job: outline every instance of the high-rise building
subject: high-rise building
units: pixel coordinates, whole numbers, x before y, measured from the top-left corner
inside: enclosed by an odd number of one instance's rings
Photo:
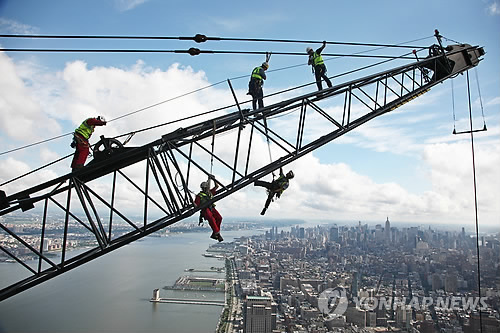
[[[446,293],[447,292],[453,292],[451,293],[457,292],[457,283],[458,285],[457,279],[457,275],[455,274],[448,274],[445,278],[444,285]]]
[[[274,328],[273,321],[272,305],[271,307],[272,300],[271,297],[259,296],[247,296],[245,301],[244,308],[244,333],[271,333]]]
[[[391,242],[391,235],[390,222],[388,218],[388,216],[385,223],[385,230],[384,228],[385,238],[386,242]]]
[[[358,287],[359,273],[356,271],[353,272],[352,285],[351,283],[352,295],[354,297],[358,297]]]
[[[333,241],[338,242],[339,238],[339,234],[338,229],[337,227],[332,227],[330,230],[330,241]]]

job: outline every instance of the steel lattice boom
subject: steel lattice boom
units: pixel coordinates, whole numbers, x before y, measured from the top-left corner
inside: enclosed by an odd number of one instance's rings
[[[36,206],[42,209],[40,234],[29,238],[0,222],[0,227],[22,251],[36,257],[38,263],[35,268],[27,264],[11,248],[0,247],[10,257],[26,268],[28,277],[0,290],[0,301],[7,298],[195,214],[199,210],[236,192],[257,180],[317,149],[365,123],[402,105],[423,94],[435,85],[477,65],[484,54],[483,49],[465,44],[438,48],[426,59],[315,92],[288,99],[255,111],[239,110],[223,116],[171,132],[152,142],[140,147],[125,148],[115,140],[102,138],[100,145],[104,150],[95,152],[93,161],[85,168],[11,195],[0,192],[0,216],[31,209]],[[192,181],[198,175],[205,177],[211,173],[208,163],[212,159],[217,167],[217,181],[221,188],[213,200],[200,207],[194,206],[190,188],[197,189],[199,184]],[[52,222],[52,210],[63,214],[60,261],[56,262],[46,255],[48,224]],[[93,247],[77,256],[69,257],[69,246],[74,228],[86,231]],[[138,193],[134,199],[142,203],[142,212],[131,215],[127,208],[117,204],[121,191],[125,187]],[[273,152],[270,162],[262,162],[262,152],[255,148],[267,140]],[[309,131],[308,120],[323,121],[325,130],[321,133]],[[233,155],[209,149],[212,139],[215,147],[233,145]],[[327,101],[335,103],[337,111],[328,111],[319,105]],[[143,174],[137,177],[138,169]]]

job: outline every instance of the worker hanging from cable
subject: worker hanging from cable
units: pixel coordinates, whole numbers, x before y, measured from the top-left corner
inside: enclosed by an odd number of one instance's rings
[[[318,90],[322,90],[322,84],[321,79],[324,79],[328,86],[328,87],[332,87],[332,83],[326,75],[327,69],[322,58],[321,53],[326,45],[326,41],[323,41],[323,45],[315,51],[309,47],[306,48],[306,51],[309,56],[308,65],[312,65],[312,70],[315,75]]]
[[[224,240],[220,234],[220,226],[222,221],[222,217],[219,213],[215,207],[215,204],[211,204],[210,206],[202,209],[201,214],[208,222],[213,231],[210,237],[221,242]],[[216,193],[218,188],[218,184],[215,180],[214,176],[210,174],[208,181],[205,181],[200,184],[201,190],[196,197],[194,203],[196,207],[202,205],[212,199]],[[210,183],[213,178],[215,185],[211,190],[210,188]]]
[[[262,87],[265,79],[266,81],[266,76],[265,72],[269,67],[268,61],[263,62],[261,66],[258,66],[253,69],[249,83],[249,90],[247,94],[252,96],[252,102],[253,110],[257,110],[257,102],[259,108],[264,108],[263,99],[263,91]]]
[[[283,172],[282,168],[280,168],[280,176],[275,180],[271,182],[267,182],[259,180],[254,182],[254,186],[259,186],[267,188],[268,196],[265,205],[262,211],[261,210],[261,215],[264,215],[275,195],[278,198],[280,198],[283,192],[288,188],[290,179],[294,178],[294,174],[291,170],[285,175]]]
[[[106,121],[104,117],[100,116],[94,118],[89,118],[82,122],[82,124],[75,130],[71,147],[76,148],[74,156],[72,161],[71,166],[73,172],[83,167],[87,158],[89,154],[89,140],[96,126],[101,126],[106,125]]]

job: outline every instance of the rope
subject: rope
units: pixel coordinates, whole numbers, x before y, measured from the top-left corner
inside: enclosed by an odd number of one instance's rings
[[[480,299],[481,297],[481,287],[480,254],[479,243],[478,220],[478,215],[477,192],[476,175],[475,160],[474,141],[472,119],[472,112],[470,92],[469,77],[469,71],[467,71],[467,77],[468,99],[469,108],[470,128],[471,143],[472,159],[473,179],[474,189],[474,195],[475,217],[476,241],[477,259],[477,265],[478,289],[478,293]],[[480,330],[482,333],[482,316],[481,311],[479,311],[480,326]]]
[[[213,168],[214,150],[215,137],[216,127],[216,123],[214,119],[213,124],[213,131],[212,135],[211,150],[211,160],[210,173],[212,176]]]
[[[486,128],[485,118],[483,106],[482,99],[482,97],[479,82],[478,73],[477,68],[473,68],[475,69],[475,73],[477,86],[479,97],[480,104],[482,116],[483,120],[484,128]]]
[[[454,94],[454,90],[453,79],[451,80],[452,100],[452,104],[453,122],[453,134],[456,134],[456,118],[455,111]]]
[[[222,83],[226,81],[221,81],[216,83],[206,86],[200,88],[180,95],[171,98],[154,104],[148,106],[128,113],[110,120],[107,122],[110,122],[138,113],[146,110],[163,104],[189,95],[203,90],[209,88],[213,87]]]
[[[186,117],[172,121],[153,126],[116,136],[115,139],[126,136],[130,136],[135,134],[168,125],[202,116],[224,110],[236,106],[236,104],[223,107],[195,115]],[[111,122],[146,110],[165,103],[191,94],[217,85],[226,81],[224,80],[175,97],[163,101],[134,111],[107,121]],[[413,52],[409,52],[398,58],[383,60],[383,61],[342,73],[329,77],[332,79],[357,72],[389,62],[403,57],[412,53]],[[23,149],[73,134],[74,133],[69,133],[31,144],[8,151],[0,153],[1,155]],[[273,93],[266,96],[265,98],[303,88],[316,83],[312,82],[306,84]],[[45,165],[26,174],[20,176],[0,185],[1,186],[23,177],[29,174],[42,169],[62,160],[62,159]],[[305,64],[301,64],[299,65],[295,65],[273,70],[273,71],[277,71],[307,65]],[[234,80],[249,77],[246,75],[231,79]],[[335,59],[334,57],[329,59],[325,59],[325,61]],[[269,147],[269,153],[271,160],[272,160],[270,151]],[[430,38],[426,37],[418,40]],[[361,52],[370,52],[371,50]],[[69,154],[66,158],[73,154]],[[243,102],[245,103],[251,100]],[[269,143],[269,137],[268,139],[268,145]],[[421,48],[421,50],[426,48]]]
[[[223,50],[202,50],[195,48],[191,48],[188,50],[172,50],[150,49],[54,49],[32,48],[0,48],[0,51],[7,52],[27,52],[58,53],[187,53],[193,56],[201,54],[239,54],[266,55],[267,51],[245,51]],[[323,54],[324,56],[345,57],[368,58],[374,58],[395,59],[400,57],[396,56],[374,55],[350,54],[330,53],[328,54]],[[304,52],[273,52],[273,54],[281,55],[300,56],[304,56]],[[414,58],[408,57],[405,59],[412,59]]]
[[[40,144],[44,143],[73,134],[73,132],[69,133],[68,133],[61,135],[48,139],[47,139],[30,144],[13,149],[3,152],[0,153],[0,156],[6,154],[14,152],[20,150],[24,149]]]
[[[269,137],[268,128],[266,117],[265,115],[263,118],[265,129],[266,137],[268,146],[268,150],[270,161],[271,162],[273,161],[272,158],[270,145],[270,141]],[[274,181],[275,176],[274,171],[272,171],[273,179]]]
[[[306,43],[310,44],[321,43],[324,41],[306,40],[280,39],[250,38],[220,37],[208,37],[204,35],[198,34],[192,37],[154,36],[128,36],[112,35],[108,36],[88,35],[39,35],[1,34],[0,38],[20,38],[43,39],[124,39],[147,40],[192,40],[198,43],[201,43],[207,41],[233,41],[256,42],[294,43]],[[390,44],[367,43],[351,42],[347,42],[331,41],[326,44],[337,45],[362,46],[375,46],[391,48],[417,48],[421,46]]]
[[[38,171],[49,166],[61,161],[69,157],[73,156],[73,153],[72,153],[50,163],[38,168],[19,176],[0,184],[0,186],[3,186],[21,178],[22,178]]]
[[[179,95],[174,97],[148,106],[125,114],[121,116],[111,119],[107,122],[112,122],[129,116],[155,107],[163,104],[200,91],[227,82],[225,80]],[[114,138],[118,138],[136,133],[138,133],[185,120],[188,120],[197,116],[200,116],[219,111],[235,106],[235,104],[203,113],[197,115],[179,119],[174,121],[168,122],[132,132],[114,137]],[[0,156],[6,154],[34,146],[40,144],[58,139],[73,134],[73,132],[69,133],[23,146],[7,151],[0,153]],[[380,62],[355,69],[350,71],[335,75],[329,78],[332,79],[340,77],[360,71],[373,67],[398,59],[399,58],[389,59]],[[303,88],[316,83],[314,82],[287,89],[268,95],[265,98]],[[306,64],[299,64],[267,71],[270,72],[275,72],[308,65]],[[242,75],[229,80],[235,80],[248,77],[250,75]],[[338,58],[328,58],[324,60],[327,61]],[[412,53],[411,52],[401,55],[406,56]],[[371,52],[369,50],[361,52]]]

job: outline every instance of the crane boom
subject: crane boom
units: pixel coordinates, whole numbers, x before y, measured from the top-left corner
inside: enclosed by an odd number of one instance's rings
[[[461,44],[446,47],[434,47],[427,58],[402,66],[337,85],[318,92],[308,93],[253,111],[239,109],[231,113],[173,131],[143,146],[128,148],[119,145],[112,147],[110,139],[101,137],[101,146],[108,147],[101,151],[95,151],[94,158],[85,168],[10,195],[0,191],[0,216],[27,211],[38,205],[42,209],[41,226],[38,237],[28,237],[0,221],[0,228],[16,242],[24,254],[28,253],[35,258],[36,265],[28,265],[12,250],[0,245],[1,250],[28,270],[30,276],[0,290],[0,301],[5,299],[193,215],[202,209],[244,188],[255,181],[321,147],[379,116],[392,111],[428,91],[435,85],[477,66],[485,52],[482,47]],[[196,175],[210,175],[210,169],[206,163],[215,158],[221,178],[217,180],[221,188],[212,200],[199,207],[195,207],[189,189]],[[55,262],[46,255],[48,238],[46,233],[50,219],[49,208],[65,215],[60,225],[63,230],[61,237],[61,261]],[[116,197],[124,185],[134,190],[142,201],[143,210],[138,223],[126,208],[118,207]],[[70,230],[73,225],[83,228],[93,241],[93,247],[71,258],[67,256],[72,235]],[[205,147],[212,138],[215,144],[223,142],[227,146],[227,135],[234,137],[234,155],[218,154]],[[328,125],[328,129],[320,133],[307,133],[306,117],[320,117]],[[261,162],[261,154],[251,150],[266,140],[272,146],[274,153],[271,162]],[[343,107],[339,114],[320,108],[320,101],[338,101]],[[277,117],[286,117],[286,129],[295,128],[293,132],[283,130],[283,126],[270,126]],[[143,166],[145,171],[142,177],[133,176],[130,168],[137,165]],[[102,192],[111,197],[107,200]]]

